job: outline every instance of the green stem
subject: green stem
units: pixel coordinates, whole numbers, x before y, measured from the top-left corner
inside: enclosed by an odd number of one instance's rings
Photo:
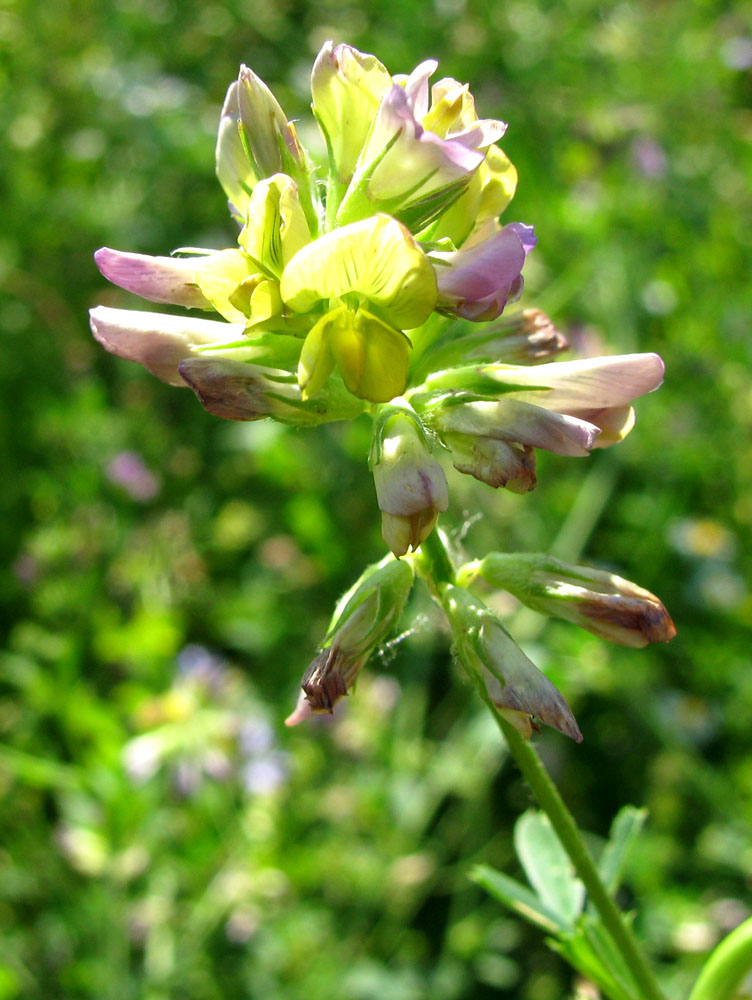
[[[433,594],[438,595],[438,585],[442,583],[455,584],[455,570],[447,548],[445,537],[439,529],[435,529],[421,545],[420,550],[419,568]]]
[[[628,923],[605,887],[574,820],[534,748],[511,724],[501,717],[492,702],[485,696],[485,700],[506,740],[512,755],[534,794],[540,807],[548,816],[560,842],[572,863],[602,921],[629,968],[645,1000],[665,1000],[653,974]]]
[[[468,671],[508,744],[509,750],[534,794],[539,806],[548,817],[561,844],[571,861],[604,925],[632,973],[635,982],[641,990],[642,1000],[665,1000],[652,971],[629,925],[601,880],[594,862],[575,822],[534,748],[514,727],[501,716],[488,695],[480,675],[477,671]],[[438,594],[441,583],[455,583],[455,571],[442,535],[437,529],[421,546],[419,567],[434,593]],[[710,1000],[711,993],[694,996],[690,1000]]]
[[[714,950],[706,962],[688,1000],[732,1000],[745,977],[752,967],[752,917],[729,934]]]

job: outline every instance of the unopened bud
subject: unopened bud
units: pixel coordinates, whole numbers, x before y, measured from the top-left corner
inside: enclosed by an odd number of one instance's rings
[[[390,556],[369,568],[338,603],[319,653],[308,668],[301,681],[301,696],[295,710],[286,721],[286,725],[294,725],[315,713],[331,713],[337,701],[347,693],[367,659],[386,639],[401,615],[413,584],[414,574],[411,566],[405,561],[396,560]]]
[[[498,618],[479,600],[462,587],[449,586],[443,589],[442,602],[452,627],[457,658],[470,674],[481,679],[491,700],[505,717],[527,737],[535,727],[531,719],[536,719],[581,743],[582,736],[572,713],[560,692],[538,669],[519,648]]]
[[[527,606],[544,614],[561,618],[580,626],[602,638],[638,649],[652,642],[667,642],[675,636],[676,629],[662,602],[650,592],[614,574],[584,566],[568,564],[545,554],[490,553],[476,564],[477,573],[491,586],[505,589]]]
[[[466,434],[446,433],[442,440],[451,453],[454,466],[459,472],[471,475],[494,488],[505,487],[515,493],[522,494],[532,490],[537,484],[535,451],[532,447],[510,442]]]
[[[529,365],[545,360],[567,349],[569,344],[566,338],[553,324],[547,315],[538,309],[526,309],[503,317],[480,330],[470,331],[463,325],[461,335],[451,328],[427,350],[416,371],[415,379],[419,382],[432,372],[472,362],[482,362]]]
[[[396,557],[401,557],[411,548],[415,550],[432,531],[439,514],[448,508],[448,487],[444,472],[437,460],[432,457],[426,433],[418,417],[405,400],[397,400],[395,404],[383,409],[376,424],[370,459],[374,477],[379,507],[382,512],[382,535]]]
[[[291,154],[297,161],[303,158],[293,124],[289,123],[283,110],[265,83],[247,66],[243,65],[240,70],[238,96],[239,114],[243,130],[243,137],[259,177],[269,177],[277,173],[286,172],[286,162]]]
[[[289,372],[222,358],[203,357],[184,360],[178,366],[179,374],[195,393],[207,411],[226,420],[247,421],[271,417],[281,422],[301,426],[311,426],[323,423],[354,418],[362,412],[363,404],[348,392],[340,380],[331,379],[323,389],[304,401],[296,377]]]
[[[466,357],[475,360],[486,360],[514,364],[528,364],[543,360],[568,349],[570,345],[566,337],[554,325],[548,316],[539,309],[525,309],[491,325],[483,331],[482,337],[476,343],[471,336]]]

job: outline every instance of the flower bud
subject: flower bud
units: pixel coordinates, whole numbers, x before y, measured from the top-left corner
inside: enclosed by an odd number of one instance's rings
[[[228,198],[231,212],[241,224],[245,220],[250,193],[260,177],[248,157],[247,146],[243,139],[239,105],[239,95],[240,83],[236,80],[229,87],[222,107],[215,154],[217,177]]]
[[[339,380],[333,379],[320,391],[304,401],[295,375],[289,372],[222,358],[201,357],[184,360],[178,366],[179,375],[195,392],[199,400],[207,411],[225,419],[240,421],[254,420],[271,417],[281,422],[298,426],[311,426],[334,421],[354,418],[362,412],[363,404],[348,392]]]
[[[286,115],[269,88],[249,67],[242,64],[238,82],[238,109],[245,143],[259,177],[270,177],[276,173],[287,172],[290,158],[299,163],[303,161],[304,155],[297,138],[294,125],[288,122]]]
[[[339,601],[319,653],[308,668],[301,682],[302,693],[296,708],[286,721],[286,725],[294,725],[315,713],[331,713],[337,701],[347,693],[367,659],[384,641],[399,620],[412,587],[414,576],[412,568],[407,562],[395,560],[391,556],[369,567],[357,582]]]
[[[496,364],[459,367],[431,374],[425,380],[422,392],[411,397],[422,418],[443,438],[448,434],[466,434],[541,448],[566,456],[585,456],[593,448],[609,446],[623,439],[634,426],[634,412],[629,403],[640,395],[652,391],[661,384],[664,368],[662,360],[655,354],[636,354],[565,362],[555,362],[533,367]]]
[[[315,231],[318,225],[317,210],[313,203],[311,164],[305,150],[300,144],[294,123],[288,120],[283,110],[265,83],[248,66],[242,65],[238,79],[228,90],[220,122],[216,157],[218,178],[228,195],[232,212],[241,223],[246,223],[251,193],[259,181],[279,173],[286,174],[295,181],[303,210],[310,228]]]
[[[451,453],[454,467],[462,473],[471,475],[494,488],[505,487],[515,493],[522,494],[534,489],[537,483],[535,450],[530,446],[467,434],[445,433],[442,440]]]
[[[470,330],[464,326],[459,334],[456,327],[451,326],[446,333],[427,349],[416,368],[413,380],[417,384],[430,373],[471,362],[480,362],[529,365],[535,364],[569,348],[568,340],[553,324],[549,317],[539,309],[525,309],[503,317],[479,330]]]
[[[401,557],[411,548],[415,550],[433,529],[439,514],[448,508],[448,487],[444,472],[437,460],[432,457],[426,433],[418,417],[405,400],[399,401],[383,409],[376,424],[370,458],[379,506],[382,512],[382,535],[396,557]]]
[[[574,717],[565,700],[556,688],[525,655],[509,634],[498,617],[463,587],[447,586],[442,590],[442,603],[453,631],[455,653],[462,666],[473,676],[481,678],[489,697],[501,714],[525,735],[530,736],[534,727],[532,717],[581,743],[582,737]]]
[[[655,595],[614,574],[584,566],[568,564],[545,554],[514,554],[490,553],[476,564],[475,569],[484,580],[492,586],[505,589],[529,607],[544,614],[561,618],[580,626],[604,639],[635,648],[643,647],[652,642],[667,642],[675,636],[676,629],[663,604]]]

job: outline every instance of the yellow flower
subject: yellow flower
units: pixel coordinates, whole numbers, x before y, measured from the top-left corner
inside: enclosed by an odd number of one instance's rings
[[[373,402],[384,402],[403,392],[407,383],[410,343],[403,330],[418,327],[428,318],[436,303],[436,280],[431,263],[404,226],[389,216],[378,215],[335,230],[302,248],[284,269],[279,287],[286,307],[301,314],[324,308],[325,312],[310,330],[303,347],[298,374],[304,398],[318,390],[337,365],[348,388],[355,395]]]

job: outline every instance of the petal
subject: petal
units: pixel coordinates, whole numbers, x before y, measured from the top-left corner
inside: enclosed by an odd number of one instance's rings
[[[173,304],[191,308],[212,309],[211,304],[196,285],[196,272],[208,258],[204,257],[176,258],[127,253],[104,247],[94,253],[95,262],[103,276],[116,285],[154,302]]]
[[[476,130],[480,133],[473,137],[472,148],[482,148],[502,137],[507,127],[506,123],[495,120],[479,120],[476,112],[474,99],[467,85],[450,78],[444,78],[432,87],[432,108],[422,121],[424,127],[444,137],[451,138],[464,137]]]
[[[230,202],[233,213],[241,221],[245,220],[250,193],[258,178],[247,156],[240,132],[240,115],[238,97],[239,85],[236,80],[230,86],[227,92],[221,114],[216,149],[216,170],[217,176]]]
[[[502,232],[508,229],[516,233],[522,245],[526,256],[537,244],[537,238],[534,232],[534,227],[523,223],[509,223]]]
[[[243,336],[244,324],[231,324],[215,321],[147,312],[115,309],[99,306],[90,311],[91,328],[95,338],[112,354],[141,364],[163,381],[176,386],[185,385],[177,370],[179,362],[192,356],[198,346],[237,342]]]
[[[279,282],[263,280],[253,289],[250,299],[250,320],[249,326],[254,328],[263,324],[269,324],[269,321],[281,316],[283,309],[283,305],[279,291]]]
[[[399,558],[407,553],[408,549],[416,550],[431,533],[438,519],[438,511],[432,508],[425,508],[414,515],[408,516],[391,515],[385,512],[382,513],[382,537],[395,556]]]
[[[636,398],[659,387],[663,381],[664,367],[662,359],[657,354],[645,353],[544,364],[533,368],[506,368],[500,366],[485,370],[487,374],[506,384],[548,388],[548,392],[538,389],[531,391],[515,393],[515,398],[567,413],[624,406]]]
[[[502,288],[508,288],[519,275],[525,260],[525,252],[517,231],[512,226],[508,226],[480,244],[448,254],[435,254],[435,258],[441,262],[436,267],[440,303],[454,301],[480,300]]]
[[[250,199],[246,223],[238,239],[239,244],[258,265],[278,278],[287,262],[312,238],[299,198],[297,185],[285,174],[276,174],[257,184]]]
[[[453,132],[447,137],[454,142],[461,144],[469,149],[478,150],[484,150],[503,136],[506,130],[506,123],[498,120],[488,119],[479,119],[460,132]]]
[[[342,310],[339,322],[333,325],[330,333],[331,351],[348,389],[357,397],[378,403],[386,402],[403,393],[407,384],[409,361],[410,342],[404,334],[388,326],[367,311],[362,309],[353,314],[348,310]]]
[[[595,448],[604,448],[620,442],[630,433],[635,424],[635,412],[632,406],[622,406],[593,411],[576,412],[571,414],[587,421],[599,427],[601,432],[593,446]]]
[[[478,172],[482,187],[481,203],[478,212],[477,221],[481,223],[489,219],[497,218],[504,210],[512,199],[515,192],[518,178],[517,170],[502,150],[497,145],[491,145],[488,150],[485,159]]]
[[[232,304],[232,297],[239,285],[253,273],[252,261],[238,249],[227,249],[215,253],[208,257],[201,258],[202,264],[200,269],[196,269],[196,280],[203,295],[220,314],[230,322],[241,322],[245,317],[242,311]]]
[[[407,383],[410,343],[405,335],[385,325],[377,318],[363,310],[353,312],[344,306],[329,312],[316,323],[307,336],[302,349],[298,373],[299,382],[305,399],[322,387],[336,363],[341,371],[347,389],[356,397],[374,402],[386,402],[403,392]]]
[[[432,59],[424,61],[415,68],[404,82],[404,89],[415,118],[421,121],[428,111],[429,95],[428,81],[438,67],[438,62]]]
[[[485,154],[463,141],[445,140],[425,129],[416,121],[403,88],[395,85],[382,101],[371,135],[360,159],[354,183],[359,173],[369,173],[368,189],[370,197],[375,200],[386,200],[401,196],[422,197],[459,179],[469,178],[482,162]]]
[[[316,714],[312,709],[305,693],[301,690],[295,707],[293,711],[285,720],[285,726],[292,727],[311,718]]]
[[[425,128],[444,138],[451,132],[460,132],[477,120],[473,99],[468,87],[451,78],[444,78],[432,86],[430,111],[417,116]]]
[[[327,41],[319,53],[313,67],[311,84],[314,111],[336,169],[340,182],[346,183],[350,178],[374,120],[383,94],[393,84],[388,71],[375,57],[344,44],[334,47],[332,41]]]
[[[542,448],[566,456],[587,456],[600,432],[598,427],[582,419],[564,415],[516,399],[506,397],[496,402],[474,402],[455,405],[439,414],[439,430],[445,431],[473,434]]]
[[[415,541],[414,549],[420,544],[417,540],[417,535],[410,517],[389,514],[382,511],[382,538],[393,554],[399,559],[407,553],[411,545]]]
[[[327,314],[316,323],[306,336],[301,352],[298,370],[298,380],[304,399],[320,390],[335,367],[328,336],[328,330],[331,323],[331,314]]]
[[[433,309],[436,299],[436,286],[433,268],[406,228],[389,216],[381,214],[334,230],[302,248],[286,267],[281,280],[281,295],[288,306],[298,312],[307,312],[322,300],[336,299],[353,292],[358,293],[380,312],[397,329],[411,329],[425,321]]]
[[[532,228],[521,224],[510,224],[481,242],[469,244],[454,253],[435,253],[431,255],[435,263],[439,293],[439,306],[444,310],[475,321],[496,319],[509,301],[518,298],[522,288],[520,272],[524,264],[527,250],[535,241]]]

